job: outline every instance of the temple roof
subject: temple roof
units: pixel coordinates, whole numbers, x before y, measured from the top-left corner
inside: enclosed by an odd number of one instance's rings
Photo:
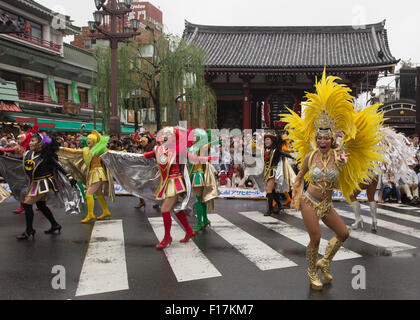
[[[325,67],[330,68],[345,68],[374,67],[389,68],[398,62],[390,52],[385,22],[363,26],[296,26],[282,27],[274,26],[270,27],[256,26],[210,26],[193,24],[185,20],[185,26],[183,37],[187,42],[205,50],[207,54],[206,67],[211,69],[316,69]]]

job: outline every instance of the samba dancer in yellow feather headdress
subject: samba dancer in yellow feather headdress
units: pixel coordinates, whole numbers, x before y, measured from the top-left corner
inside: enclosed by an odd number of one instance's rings
[[[382,125],[383,116],[375,112],[367,112],[359,115],[355,112],[349,88],[336,82],[337,77],[326,77],[325,69],[322,78],[316,85],[316,93],[307,93],[306,108],[303,119],[289,109],[291,114],[283,115],[283,121],[287,123],[286,128],[297,152],[297,161],[302,166],[293,187],[293,203],[296,209],[301,211],[310,239],[306,254],[309,266],[307,271],[312,289],[321,290],[323,286],[317,272],[321,268],[322,280],[330,283],[332,279],[329,269],[331,261],[350,234],[344,222],[332,206],[332,198],[333,190],[340,189],[347,200],[350,201],[349,197],[364,179],[370,176],[368,169],[374,169],[373,161],[381,161],[381,154],[374,148],[380,138],[375,132]],[[320,219],[337,234],[328,244],[324,257],[317,262],[319,245],[321,237],[319,223]],[[303,194],[304,178],[310,183],[307,191]],[[311,150],[311,146],[316,146],[315,150]]]

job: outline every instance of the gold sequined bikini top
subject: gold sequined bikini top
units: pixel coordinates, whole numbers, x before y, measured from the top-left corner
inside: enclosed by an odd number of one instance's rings
[[[309,162],[309,176],[311,184],[315,187],[319,189],[327,191],[331,191],[339,187],[339,182],[340,170],[336,167],[326,170],[328,168],[320,169],[315,165],[311,166],[313,157],[317,151],[314,151],[310,157]],[[334,157],[336,157],[336,151],[334,151]]]

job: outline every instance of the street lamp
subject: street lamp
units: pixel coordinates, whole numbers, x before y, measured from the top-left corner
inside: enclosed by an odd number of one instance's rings
[[[124,0],[124,2],[127,8],[131,8],[132,2],[134,1],[130,0]]]
[[[88,23],[89,29],[91,33],[95,33],[96,29],[96,26],[95,21],[89,21]]]
[[[141,22],[137,19],[131,19],[130,22],[131,28],[135,31],[137,31],[139,27],[140,23]]]
[[[133,1],[131,0],[108,0],[107,4],[105,4],[106,0],[94,0],[97,10],[93,14],[94,20],[88,23],[91,33],[90,38],[109,40],[111,51],[111,105],[110,130],[110,134],[120,136],[120,120],[118,114],[118,90],[117,86],[118,72],[118,42],[128,42],[130,38],[140,35],[140,32],[137,32],[140,22],[138,19],[131,19],[129,22],[129,26],[124,23],[120,23],[120,21],[127,21],[126,18],[130,12],[132,12],[131,6]],[[97,35],[94,34],[96,30],[101,34]],[[109,17],[109,19],[105,19],[105,15]]]
[[[94,19],[95,22],[97,26],[101,25],[103,16],[101,11],[97,11],[93,13]]]

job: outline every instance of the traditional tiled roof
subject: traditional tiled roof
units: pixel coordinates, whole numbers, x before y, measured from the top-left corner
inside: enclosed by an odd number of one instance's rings
[[[380,67],[390,67],[398,62],[391,54],[388,43],[387,31],[384,27],[385,22],[363,26],[328,26],[284,27],[232,26],[212,26],[198,25],[185,21],[185,28],[183,37],[187,42],[205,50],[207,54],[206,67],[217,69],[233,68],[238,69],[316,69],[325,67],[330,68],[351,68],[375,66]]]

